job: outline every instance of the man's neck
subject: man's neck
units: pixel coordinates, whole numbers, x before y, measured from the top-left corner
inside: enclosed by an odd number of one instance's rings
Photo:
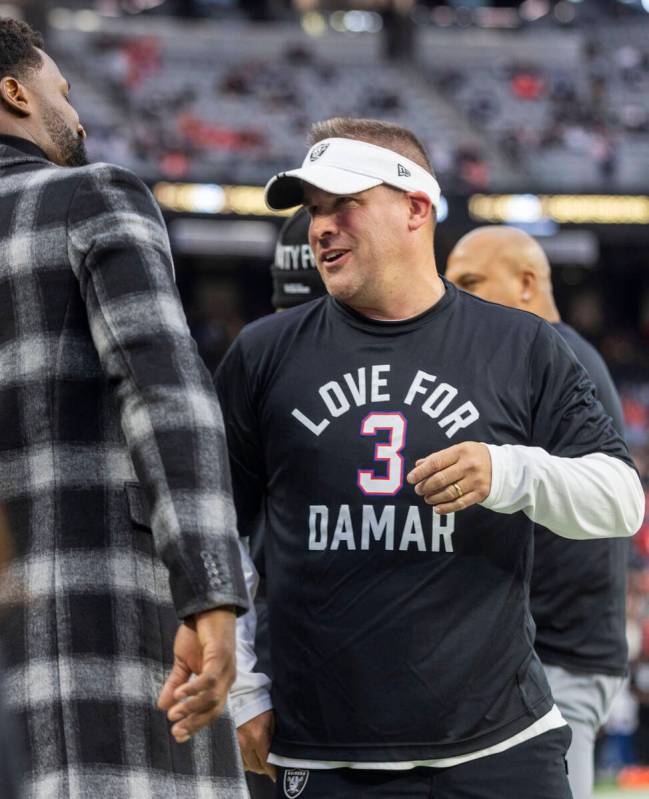
[[[417,282],[417,291],[413,292],[407,276],[403,278],[405,285],[401,287],[399,291],[388,293],[370,304],[361,303],[357,304],[352,300],[346,303],[350,307],[358,313],[369,318],[380,321],[401,321],[415,317],[434,306],[442,297],[446,290],[444,284],[436,273],[433,277],[422,284]]]
[[[3,143],[29,154],[49,159],[46,154],[33,138],[21,131],[6,129],[0,129],[0,139]]]
[[[537,302],[532,308],[525,308],[538,316],[539,316],[551,324],[559,323],[561,319],[559,312],[554,301],[548,300]]]
[[[0,135],[9,136],[25,140],[38,146],[30,125],[23,119],[19,119],[7,114],[0,121]]]

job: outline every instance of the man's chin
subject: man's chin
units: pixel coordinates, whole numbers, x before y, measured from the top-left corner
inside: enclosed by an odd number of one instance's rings
[[[84,142],[82,140],[69,145],[57,153],[55,161],[59,166],[70,167],[78,167],[85,166],[89,164]]]
[[[67,160],[66,166],[71,167],[78,167],[85,166],[89,163],[85,147],[81,147],[72,154],[70,156]]]
[[[337,300],[344,303],[348,303],[358,294],[358,288],[349,284],[345,281],[333,279],[329,281],[325,281],[325,286],[329,294]]]

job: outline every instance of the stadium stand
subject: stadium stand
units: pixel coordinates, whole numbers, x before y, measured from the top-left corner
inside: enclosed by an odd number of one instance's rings
[[[93,135],[90,145],[92,157],[128,164],[146,178],[177,177],[262,184],[268,175],[293,163],[311,120],[339,114],[388,118],[420,131],[443,183],[452,190],[473,189],[559,191],[642,191],[649,177],[649,153],[641,136],[649,130],[649,53],[644,26],[625,24],[588,29],[528,32],[422,29],[415,62],[381,60],[381,37],[330,32],[320,37],[309,37],[295,24],[172,23],[162,18],[104,20],[101,32],[55,31],[50,42],[73,82],[76,102]]]
[[[453,33],[451,37],[439,31],[427,31],[422,38],[422,59],[433,81],[455,100],[469,120],[483,131],[521,171],[523,180],[538,190],[561,191],[643,191],[649,174],[649,154],[641,135],[649,130],[649,107],[646,90],[649,85],[649,58],[645,25],[625,23],[572,31],[547,30],[532,34],[473,30]]]
[[[380,38],[367,36],[356,39],[335,32],[317,40],[308,37],[296,26],[237,27],[202,23],[199,28],[148,20],[145,29],[135,21],[110,20],[107,31],[91,34],[68,30],[53,34],[51,45],[72,82],[81,116],[93,134],[89,146],[92,158],[117,161],[137,170],[144,178],[179,177],[248,183],[264,183],[268,175],[290,165],[303,147],[306,129],[312,120],[335,115],[373,116],[408,125],[421,132],[441,179],[473,188],[511,184],[513,173],[497,148],[483,147],[482,138],[456,106],[415,68],[381,63],[379,56]]]

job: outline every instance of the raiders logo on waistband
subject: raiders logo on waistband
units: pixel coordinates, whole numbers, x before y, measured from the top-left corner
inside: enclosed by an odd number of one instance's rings
[[[329,146],[329,143],[323,143],[318,146],[314,147],[311,152],[309,157],[311,162],[315,161],[322,156]]]
[[[284,773],[283,786],[285,796],[291,799],[299,796],[303,791],[307,783],[309,775],[309,771],[304,769],[286,769]]]

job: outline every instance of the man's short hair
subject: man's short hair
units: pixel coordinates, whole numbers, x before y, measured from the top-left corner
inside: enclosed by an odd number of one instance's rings
[[[408,129],[394,124],[378,120],[363,118],[335,117],[330,119],[314,123],[310,130],[309,141],[310,147],[323,139],[332,138],[343,138],[354,139],[387,148],[411,160],[434,176],[435,174],[425,149],[415,134]],[[436,210],[433,207],[431,216],[433,233],[436,226]]]
[[[434,175],[434,171],[424,148],[418,138],[408,129],[394,124],[372,119],[337,117],[314,123],[310,131],[310,142],[311,146],[324,139],[331,138],[345,138],[359,140],[389,149],[409,159]]]
[[[44,42],[40,33],[32,29],[27,23],[10,18],[2,17],[0,21],[0,79],[8,76],[21,80],[28,76],[30,72],[39,69],[42,64],[42,59],[36,48],[44,49]]]

